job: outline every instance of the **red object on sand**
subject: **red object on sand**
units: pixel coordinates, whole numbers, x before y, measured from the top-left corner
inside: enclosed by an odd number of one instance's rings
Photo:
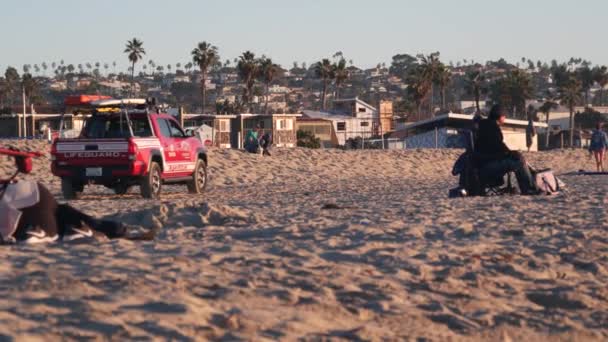
[[[44,154],[37,152],[30,152],[22,151],[7,149],[0,149],[0,155],[6,155],[11,156],[15,158],[15,163],[18,171],[10,178],[5,180],[0,178],[0,184],[10,183],[18,173],[22,173],[26,174],[31,172],[32,168],[32,158],[41,156]]]
[[[91,102],[96,101],[108,99],[109,99],[113,98],[109,96],[97,95],[70,95],[65,98],[64,103],[67,106],[72,106],[89,105]]]
[[[5,155],[17,157],[38,157],[43,156],[43,154],[38,152],[31,152],[14,150],[8,149],[4,149],[0,148],[0,155]]]

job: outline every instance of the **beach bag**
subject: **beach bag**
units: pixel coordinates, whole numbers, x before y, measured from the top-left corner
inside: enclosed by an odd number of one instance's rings
[[[554,195],[560,192],[561,188],[561,182],[554,174],[552,170],[548,169],[549,170],[544,170],[537,172],[534,176],[535,185],[538,190],[543,194],[550,195]]]

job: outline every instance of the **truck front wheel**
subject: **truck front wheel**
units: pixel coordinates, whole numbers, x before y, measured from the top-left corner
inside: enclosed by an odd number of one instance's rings
[[[140,186],[141,192],[142,197],[146,198],[155,199],[159,199],[161,191],[162,186],[162,182],[161,169],[158,163],[152,162],[150,165],[150,169],[147,175],[142,178]]]
[[[79,198],[84,188],[84,185],[80,183],[75,183],[72,179],[64,176],[61,180],[61,189],[63,195],[66,200],[73,200]]]
[[[195,168],[193,173],[192,178],[187,184],[188,192],[194,194],[199,194],[203,193],[207,183],[207,175],[206,164],[202,159],[198,159],[195,165]]]

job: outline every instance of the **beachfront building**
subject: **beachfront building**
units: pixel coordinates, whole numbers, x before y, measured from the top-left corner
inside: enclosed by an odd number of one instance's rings
[[[406,125],[404,128],[391,134],[390,138],[402,140],[405,148],[465,148],[465,142],[463,139],[462,130],[469,130],[472,126],[473,115],[463,114],[448,113],[429,119],[420,121]],[[526,143],[526,129],[528,122],[524,120],[507,119],[501,128],[504,138],[505,143],[511,150],[527,150]],[[538,134],[534,138],[530,151],[538,151]],[[545,129],[547,125],[541,122],[534,122],[534,126],[538,129]]]
[[[303,113],[306,118],[329,121],[331,122],[335,133],[338,145],[345,145],[347,140],[359,138],[368,139],[382,134],[382,127],[378,109],[374,107],[356,97],[349,99],[341,99],[333,101],[333,109],[328,111],[322,111],[304,110]],[[392,107],[384,106],[387,112],[390,110],[391,122],[392,120]],[[392,129],[392,124],[385,124],[387,129]],[[385,114],[388,119],[389,114]]]
[[[232,148],[232,121],[238,116],[234,115],[187,114],[182,114],[181,119],[178,113],[178,118],[182,123],[182,127],[187,130],[191,129],[198,132],[199,137],[203,143],[208,146],[212,146],[222,148]]]
[[[302,116],[301,114],[256,114],[247,113],[236,115],[231,122],[231,142],[233,148],[243,148],[245,138],[250,130],[258,130],[264,133],[271,133],[273,146],[280,147],[296,147],[297,143],[296,132],[296,119]]]

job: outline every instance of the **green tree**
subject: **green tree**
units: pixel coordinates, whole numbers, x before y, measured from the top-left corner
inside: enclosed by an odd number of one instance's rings
[[[14,105],[14,101],[16,93],[20,88],[20,77],[16,69],[12,67],[8,67],[5,72],[6,91],[8,99],[8,102],[10,106]]]
[[[314,73],[317,78],[322,80],[322,87],[323,85],[322,94],[322,109],[325,110],[327,109],[326,102],[327,88],[330,81],[333,80],[335,75],[333,66],[329,59],[323,59],[314,65]]]
[[[238,58],[237,68],[239,76],[243,82],[245,87],[244,92],[244,102],[247,106],[249,111],[252,112],[253,110],[252,106],[253,92],[255,81],[259,74],[259,61],[255,58],[255,54],[250,51],[246,51]]]
[[[346,81],[350,78],[350,73],[346,65],[346,61],[344,58],[340,58],[340,60],[336,62],[333,66],[334,80],[336,88],[335,94],[335,98],[338,99],[340,98],[340,91],[343,84]]]
[[[131,63],[131,94],[135,93],[134,92],[134,85],[135,65],[146,53],[143,47],[143,42],[137,39],[138,38],[134,38],[126,43],[126,47],[124,51],[127,55],[128,59]]]
[[[487,89],[486,80],[485,74],[480,69],[478,70],[471,71],[466,74],[464,86],[466,93],[474,98],[476,106],[476,113],[481,113],[480,106],[480,99],[483,94],[487,93]]]
[[[265,98],[264,113],[268,115],[268,111],[269,89],[270,85],[280,74],[282,70],[279,65],[273,63],[272,59],[263,56],[260,60],[259,63],[260,70],[259,75],[261,82],[264,83],[265,91]]]
[[[425,68],[421,65],[419,65],[409,71],[406,78],[406,82],[408,86],[407,90],[407,94],[416,105],[417,117],[417,121],[422,120],[422,105],[424,101],[427,97],[430,91],[432,81],[427,76]]]
[[[585,65],[577,68],[577,76],[581,84],[582,89],[584,93],[585,106],[589,106],[589,92],[595,81],[593,70],[589,66]]]
[[[443,65],[440,61],[439,56],[440,56],[439,52],[435,52],[428,55],[418,55],[419,63],[421,70],[421,75],[426,81],[430,86],[430,93],[431,95],[429,105],[429,111],[432,115],[434,104],[434,85],[436,82],[439,73]]]
[[[595,82],[600,86],[599,95],[599,105],[603,107],[604,101],[604,89],[608,83],[608,69],[605,65],[600,67],[595,67],[593,70],[593,77]]]
[[[598,122],[601,122],[605,124],[608,123],[608,116],[596,111],[591,108],[587,108],[584,112],[575,114],[575,125],[581,129],[585,129],[590,130],[595,128]]]
[[[391,65],[388,72],[392,75],[400,77],[405,78],[410,69],[411,68],[416,66],[418,62],[418,59],[408,54],[398,54],[393,56]]]
[[[490,95],[493,103],[500,103],[506,108],[508,108],[511,116],[522,119],[526,119],[526,100],[532,98],[534,90],[531,78],[525,73],[519,69],[513,69],[504,77],[496,80],[492,85],[490,89]]]
[[[562,105],[566,106],[570,112],[570,138],[569,136],[570,143],[570,147],[574,147],[574,116],[575,106],[580,103],[582,99],[581,95],[582,89],[581,81],[577,79],[574,75],[571,75],[568,81],[562,83],[558,90],[559,94],[559,99]]]
[[[438,85],[440,89],[441,96],[442,102],[442,109],[447,109],[446,104],[446,89],[451,82],[452,77],[451,72],[447,66],[441,64],[441,65],[436,75],[436,79],[435,80]]]
[[[545,148],[549,148],[550,127],[549,123],[550,115],[551,111],[558,108],[559,104],[555,101],[553,96],[549,95],[547,98],[538,110],[543,113],[545,114],[545,121],[547,125],[547,131],[545,135]]]
[[[320,138],[316,137],[313,133],[308,131],[299,130],[296,132],[297,140],[297,146],[307,148],[316,149],[320,148],[321,144],[320,143]]]

